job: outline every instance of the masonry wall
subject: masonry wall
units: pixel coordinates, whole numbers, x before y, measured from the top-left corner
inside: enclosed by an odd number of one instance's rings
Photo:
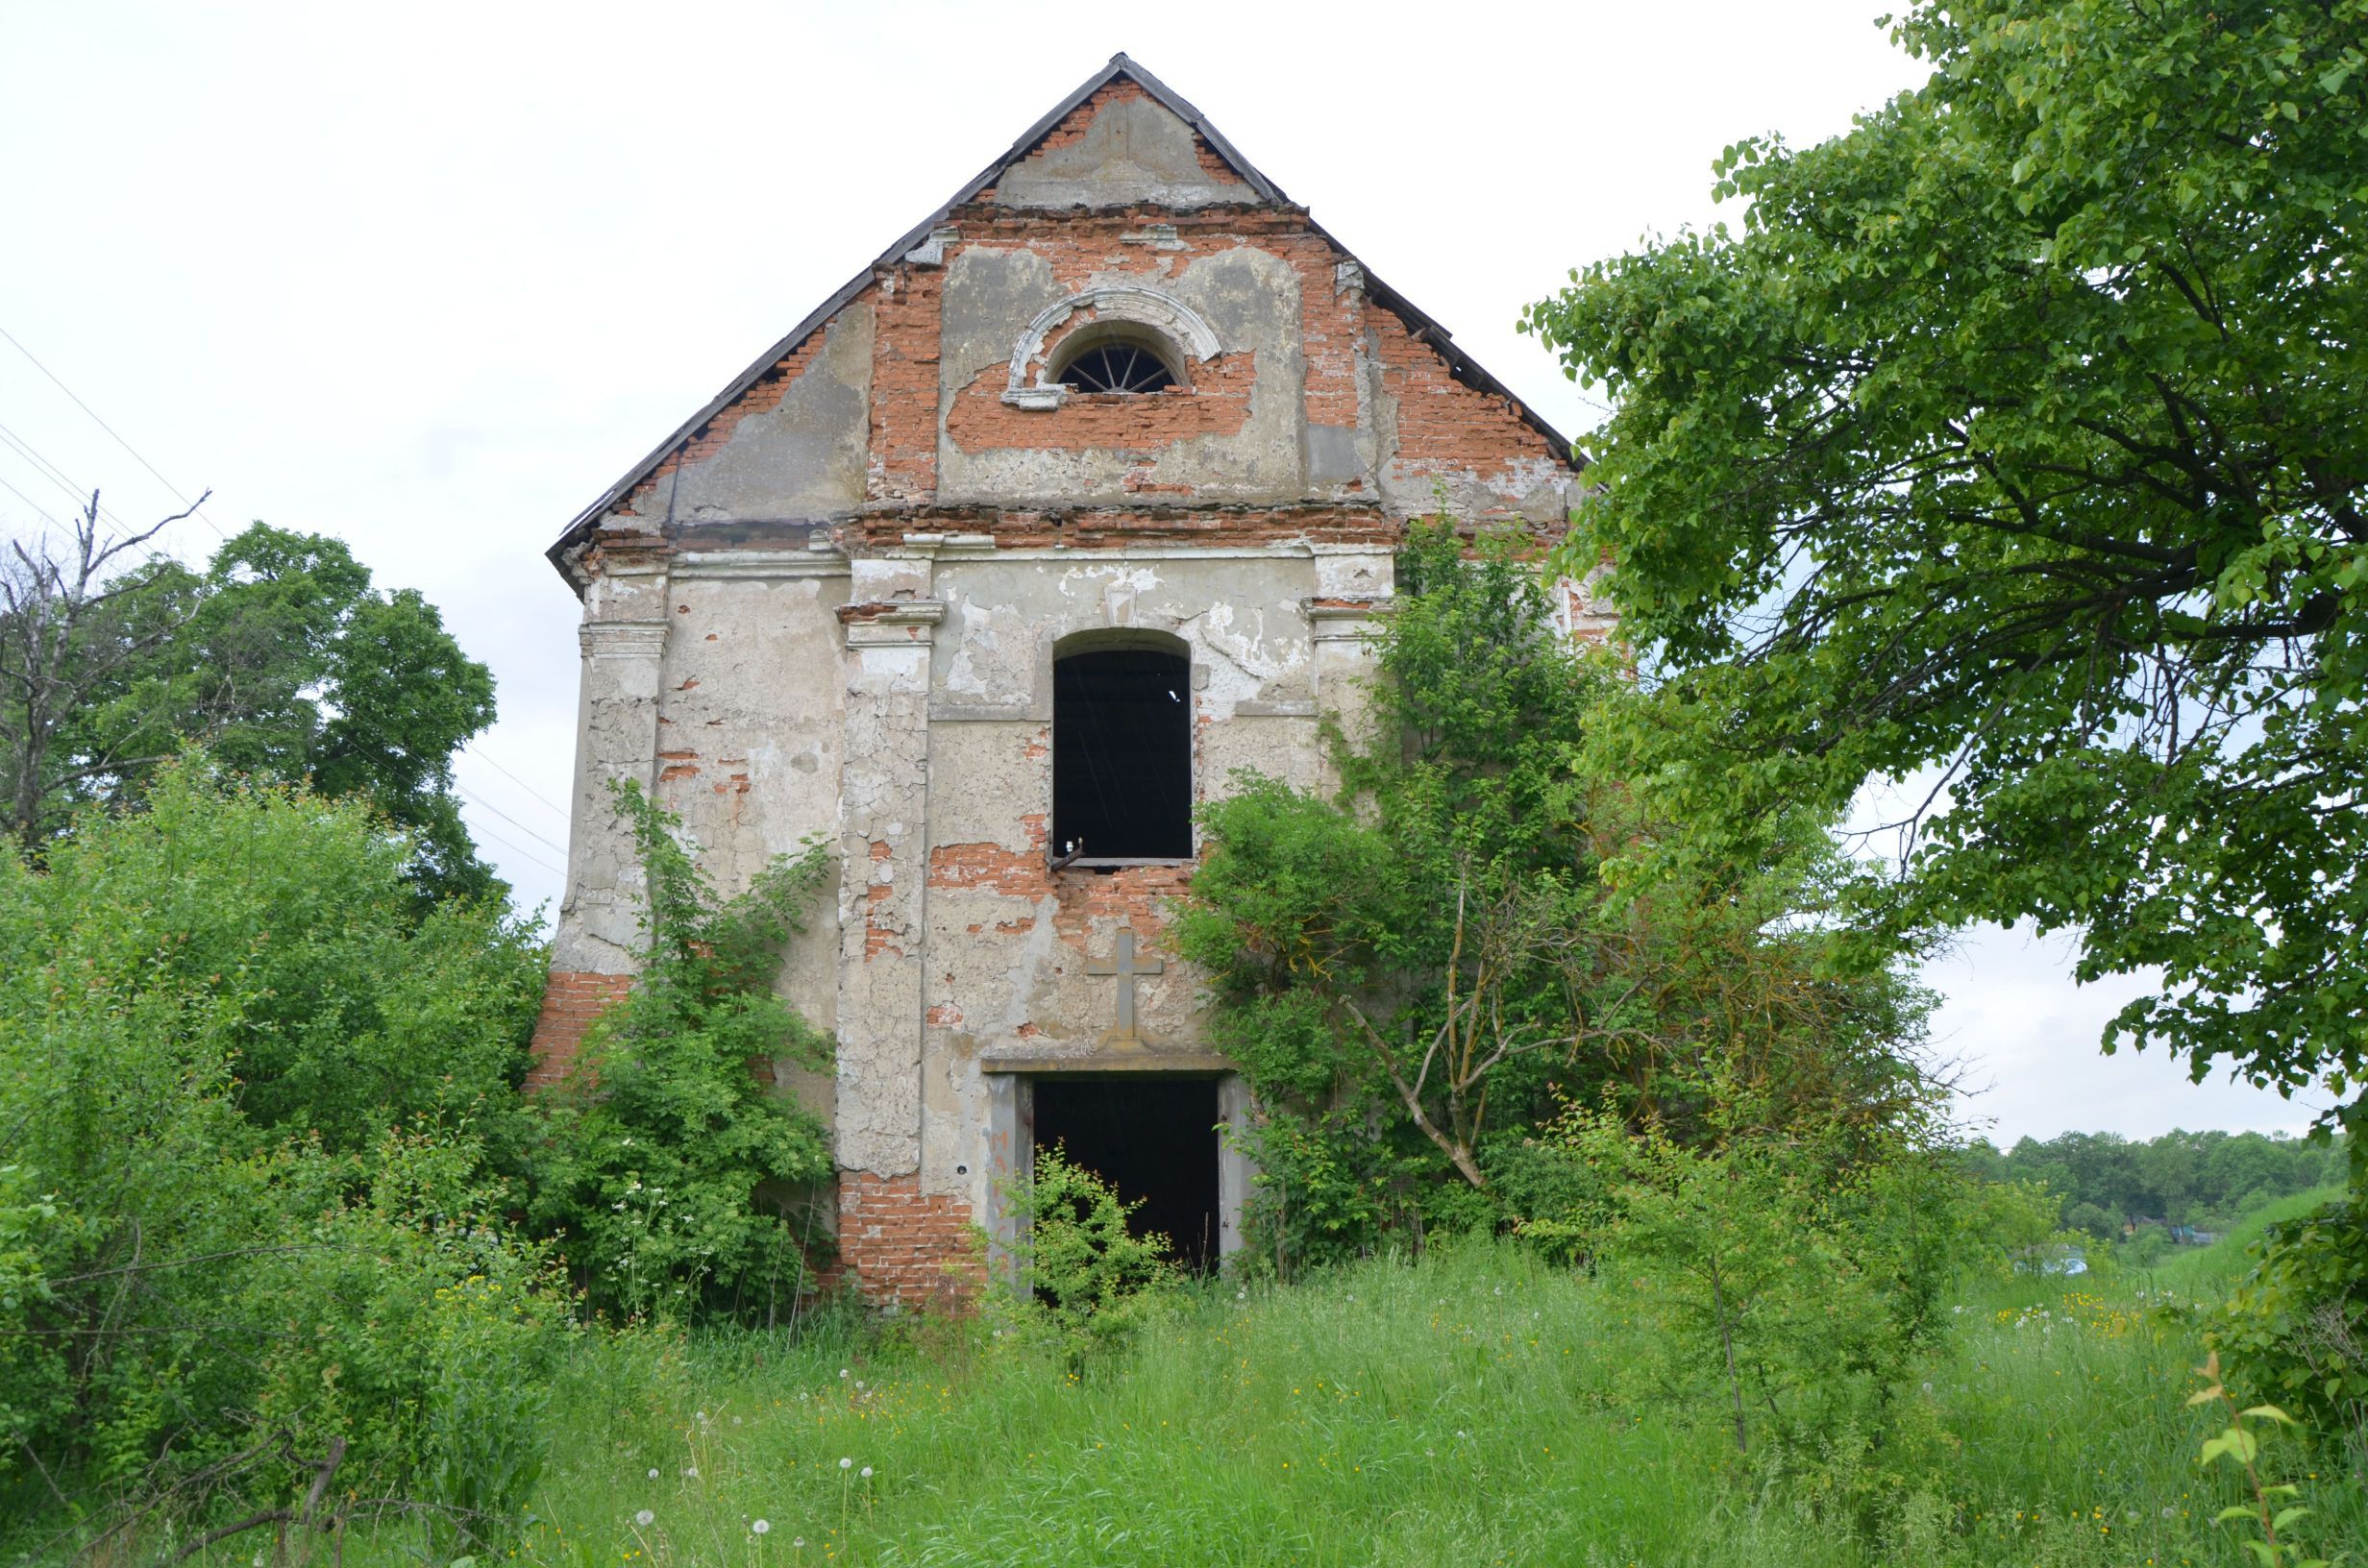
[[[1560,525],[1575,477],[1517,407],[1455,377],[1453,345],[1418,336],[1300,208],[1265,204],[1211,146],[1130,80],[1113,82],[905,255],[888,260],[817,330],[790,345],[609,505],[566,561],[585,602],[575,821],[537,1081],[561,1072],[591,1018],[629,982],[642,887],[606,796],[612,779],[633,778],[675,810],[719,886],[736,891],[774,856],[826,843],[834,877],[782,968],[781,992],[838,1041],[838,1070],[826,1081],[776,1080],[833,1120],[841,1168],[839,1241],[847,1274],[875,1299],[914,1307],[956,1299],[976,1280],[974,1225],[998,1234],[996,1182],[1025,1158],[1014,1085],[1047,1070],[1226,1071],[1207,1046],[1197,980],[1166,945],[1172,901],[1189,886],[1190,866],[1048,867],[1054,645],[1074,634],[1151,631],[1176,638],[1191,655],[1196,795],[1216,799],[1246,767],[1311,788],[1330,783],[1320,722],[1360,723],[1369,633],[1392,595],[1391,553],[1407,519],[1440,504],[1467,520]],[[1156,331],[1182,353],[1190,390],[1124,398],[1074,394],[1047,380],[1069,336],[1115,322]],[[1160,972],[1136,981],[1141,1029],[1113,1039],[1115,981],[1090,973],[1125,930]]]

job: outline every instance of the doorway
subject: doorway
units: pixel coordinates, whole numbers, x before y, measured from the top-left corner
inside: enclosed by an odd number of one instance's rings
[[[1037,1078],[1033,1085],[1032,1139],[1036,1148],[1062,1147],[1070,1160],[1114,1186],[1123,1202],[1142,1201],[1128,1227],[1134,1235],[1164,1234],[1172,1242],[1172,1261],[1196,1274],[1214,1271],[1221,1262],[1220,1103],[1218,1079],[1175,1074],[1108,1074],[1086,1078]]]

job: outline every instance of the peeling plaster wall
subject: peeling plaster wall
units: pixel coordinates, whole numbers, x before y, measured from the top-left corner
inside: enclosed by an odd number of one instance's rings
[[[1189,887],[1190,865],[1049,870],[1053,649],[1072,633],[1128,627],[1180,638],[1190,653],[1196,796],[1218,799],[1247,768],[1315,790],[1338,786],[1320,730],[1327,715],[1356,732],[1368,714],[1370,635],[1394,590],[1391,549],[1406,518],[1445,507],[1464,519],[1561,523],[1576,478],[1511,401],[1456,379],[1453,344],[1369,298],[1367,276],[1295,207],[1264,203],[1205,139],[1129,80],[1098,90],[992,184],[849,290],[827,322],[759,370],[611,501],[563,558],[585,601],[569,889],[557,924],[545,1067],[629,981],[644,893],[638,862],[608,803],[608,780],[631,777],[675,808],[717,884],[730,891],[813,833],[831,844],[835,870],[812,931],[791,945],[778,989],[838,1041],[833,1076],[778,1083],[835,1120],[846,1257],[868,1292],[907,1302],[933,1298],[967,1221],[997,1222],[994,1179],[1024,1160],[1028,1072],[1089,1069],[1225,1072],[1207,1045],[1199,982],[1166,945],[1171,902]],[[1071,395],[1043,379],[1067,335],[1116,321],[1164,323],[1190,344],[1187,390],[1138,397]],[[1136,942],[1138,1033],[1118,1039],[1113,957],[1122,929]],[[1572,636],[1606,635],[1610,614],[1586,585],[1562,584],[1558,618]],[[1228,1117],[1248,1114],[1239,1077],[1222,1077]],[[1236,1207],[1248,1178],[1236,1160],[1222,1178]]]
[[[1015,208],[1057,208],[1148,204],[1182,211],[1214,203],[1243,200],[1248,192],[1243,181],[1203,150],[1193,129],[1130,84],[1116,84],[1100,91],[1031,155],[1003,173],[993,199]]]
[[[964,246],[947,267],[941,355],[939,500],[943,505],[991,502],[1116,504],[1147,492],[1228,502],[1288,502],[1308,493],[1301,436],[1304,374],[1297,272],[1289,261],[1261,248],[1223,243],[1214,253],[1191,258],[1119,255],[1123,266],[1099,267],[1062,282],[1046,257],[1031,249]],[[1218,331],[1222,363],[1190,367],[1196,380],[1216,381],[1229,368],[1246,381],[1247,409],[1231,430],[1164,440],[1155,401],[1127,400],[1147,418],[1109,446],[1027,445],[1031,430],[1048,436],[1067,411],[1014,411],[1001,421],[1000,441],[965,448],[953,424],[956,400],[968,392],[982,399],[999,395],[1014,348],[1041,310],[1085,289],[1127,285],[1148,288],[1185,304]]]
[[[662,666],[655,795],[678,815],[720,892],[737,894],[778,856],[798,854],[809,839],[825,840],[836,853],[846,722],[835,613],[850,592],[846,562],[813,553],[738,551],[685,554],[670,579],[673,619]],[[836,1028],[839,961],[837,875],[805,912],[810,928],[792,940],[777,990],[820,1029]],[[782,1063],[775,1079],[825,1115],[836,1115],[831,1082]]]
[[[1309,788],[1326,777],[1318,716],[1329,707],[1359,708],[1365,649],[1317,640],[1340,619],[1311,620],[1323,601],[1353,607],[1362,632],[1371,604],[1391,590],[1391,559],[1385,551],[1331,551],[1307,545],[1127,552],[966,549],[950,543],[935,551],[930,596],[946,607],[936,633],[930,697],[922,1189],[963,1195],[985,1213],[997,1153],[990,1143],[997,1069],[1117,1063],[1187,1070],[1224,1067],[1208,1049],[1198,979],[1165,945],[1169,901],[1186,889],[1189,867],[1048,870],[1044,854],[1051,811],[1052,669],[1055,645],[1073,633],[1117,628],[1159,631],[1183,640],[1191,660],[1196,797],[1221,797],[1238,769],[1251,768]],[[1140,1041],[1111,1041],[1118,980],[1087,967],[1111,958],[1121,927],[1134,931],[1139,958],[1160,960],[1161,973],[1135,981]]]

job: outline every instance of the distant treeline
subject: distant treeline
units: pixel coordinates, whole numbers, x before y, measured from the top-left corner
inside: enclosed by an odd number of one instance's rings
[[[2127,1223],[2150,1221],[2215,1229],[2273,1199],[2344,1180],[2347,1154],[2341,1140],[2322,1144],[2280,1134],[2174,1131],[2149,1140],[2132,1140],[2113,1134],[2066,1133],[2044,1142],[2024,1137],[2004,1154],[1987,1141],[1976,1141],[1963,1154],[1972,1172],[1992,1181],[2040,1181],[2063,1199],[2063,1223],[2102,1237],[2119,1237]]]

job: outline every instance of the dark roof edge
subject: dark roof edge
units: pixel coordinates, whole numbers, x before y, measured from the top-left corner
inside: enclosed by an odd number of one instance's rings
[[[1454,379],[1474,389],[1505,399],[1524,423],[1549,442],[1565,463],[1581,468],[1574,443],[1536,412],[1527,400],[1510,388],[1467,353],[1453,344],[1451,331],[1373,273],[1365,260],[1311,217],[1308,228],[1363,269],[1369,298],[1396,315],[1439,354]]]
[[[831,295],[572,520],[545,555],[574,584],[566,556],[587,537],[594,524],[699,429],[748,390],[769,369],[787,356],[871,284],[876,273],[921,244],[953,209],[973,200],[1096,92],[1124,75],[1198,133],[1267,203],[1292,205],[1287,195],[1244,157],[1189,101],[1121,52],[1024,132],[1009,148]],[[1528,424],[1566,454],[1572,444],[1532,411],[1527,404],[1468,356],[1450,347],[1451,333],[1367,269],[1368,294],[1416,329],[1436,336],[1434,345],[1459,381],[1506,398]],[[1311,219],[1309,227],[1343,254],[1355,259],[1355,255]]]

